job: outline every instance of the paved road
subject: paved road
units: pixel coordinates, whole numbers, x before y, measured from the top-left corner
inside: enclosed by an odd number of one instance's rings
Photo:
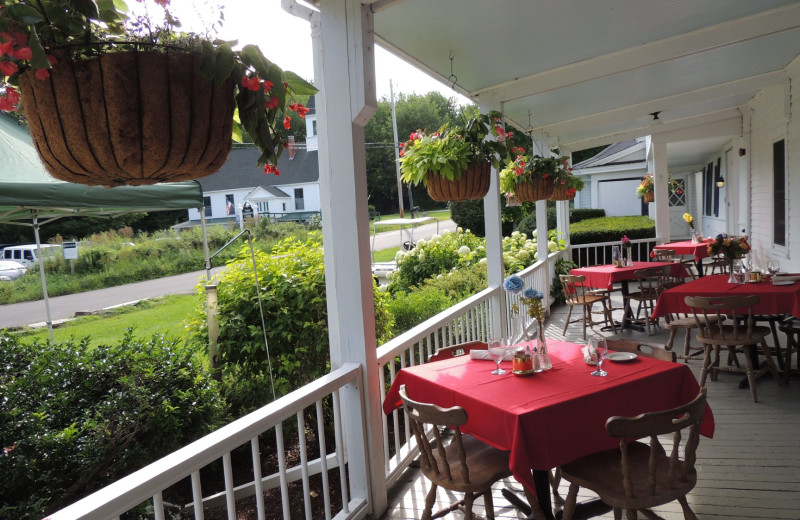
[[[92,312],[102,309],[122,305],[144,299],[161,297],[171,294],[188,294],[194,292],[194,288],[201,279],[205,280],[205,270],[184,274],[70,295],[60,296],[50,298],[51,317],[54,323],[74,317],[76,313]],[[0,329],[42,324],[46,324],[46,308],[43,300],[6,305],[0,305]],[[375,239],[375,250],[400,246],[404,240],[408,240],[408,230],[404,230],[402,236],[399,231],[379,232]],[[414,239],[428,238],[436,232],[436,223],[416,227],[413,235]],[[439,226],[440,234],[445,229],[456,230],[456,225],[451,221],[442,221]],[[217,273],[222,268],[213,268],[212,273]]]

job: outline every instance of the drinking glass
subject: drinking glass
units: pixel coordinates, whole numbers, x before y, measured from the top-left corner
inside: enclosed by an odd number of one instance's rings
[[[489,356],[496,364],[496,369],[490,373],[496,375],[501,375],[506,373],[506,371],[499,367],[506,353],[505,341],[501,338],[496,338],[494,339],[490,339],[488,343],[488,352]]]
[[[771,276],[775,276],[780,270],[780,263],[776,260],[774,260],[770,259],[768,263],[767,268]]]
[[[592,337],[590,340],[590,348],[589,350],[591,359],[597,363],[597,369],[589,374],[595,376],[607,376],[608,374],[606,371],[602,370],[602,365],[606,358],[608,353],[607,343],[605,338],[601,337]]]

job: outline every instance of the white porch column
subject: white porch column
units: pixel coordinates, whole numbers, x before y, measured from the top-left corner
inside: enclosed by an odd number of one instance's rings
[[[548,239],[547,216],[547,200],[538,200],[536,203],[537,242],[538,261],[546,261],[548,253]],[[545,137],[539,140],[533,139],[534,149],[538,148],[541,152],[542,158],[547,158],[551,156],[550,143]]]
[[[559,234],[559,238],[565,240],[566,247],[570,246],[571,242],[569,234],[570,230],[569,220],[570,202],[568,201],[556,201],[556,211],[557,223],[556,227]],[[559,150],[562,156],[570,157],[571,155],[568,150]],[[570,160],[570,168],[571,166],[571,158]]]
[[[491,179],[489,191],[484,198],[484,210],[487,268],[488,288],[502,288],[505,275],[503,258],[502,235],[502,221],[498,171],[492,166],[491,173]],[[505,332],[506,312],[504,293],[500,290],[495,297],[490,300],[492,320],[490,324],[491,335],[496,338]],[[480,110],[484,114],[493,110],[502,111],[502,105],[491,99],[481,99]],[[489,138],[494,138],[490,134]]]
[[[659,243],[670,242],[669,207],[669,194],[668,177],[667,154],[666,143],[659,141],[654,137],[652,141],[654,174],[654,199],[655,208],[654,217],[656,228],[656,237]]]
[[[386,488],[383,463],[380,389],[380,375],[377,369],[373,290],[369,241],[364,127],[376,109],[374,67],[373,17],[369,8],[362,6],[360,0],[327,0],[322,3],[320,14],[312,17],[315,81],[320,91],[316,98],[319,126],[319,158],[324,254],[331,363],[334,368],[348,362],[360,363],[364,374],[363,388],[348,387],[342,391],[343,407],[342,411],[348,461],[351,500],[355,497],[366,497],[372,505],[372,513],[379,516],[386,508]],[[365,398],[365,408],[361,408],[360,395]],[[314,26],[313,20],[319,20],[319,32]]]

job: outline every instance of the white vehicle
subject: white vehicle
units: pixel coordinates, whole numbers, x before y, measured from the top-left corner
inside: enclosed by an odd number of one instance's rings
[[[2,250],[2,256],[0,260],[11,261],[19,263],[29,269],[39,261],[37,247],[34,243],[26,245],[8,246]],[[42,244],[41,247],[42,256],[46,257],[50,257],[56,254],[60,251],[60,246],[49,244]]]
[[[0,281],[9,281],[17,279],[26,273],[27,269],[25,266],[20,263],[12,261],[0,260]]]

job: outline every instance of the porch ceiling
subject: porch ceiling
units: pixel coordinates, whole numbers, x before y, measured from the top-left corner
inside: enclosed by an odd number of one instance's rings
[[[619,0],[596,2],[569,0],[379,0],[371,3],[374,13],[376,42],[447,83],[451,73],[458,77],[455,88],[476,101],[483,99],[501,101],[509,123],[521,130],[532,131],[534,136],[549,139],[551,146],[565,146],[574,150],[639,136],[663,134],[680,165],[701,164],[721,141],[741,134],[740,107],[764,87],[785,81],[784,68],[800,54],[800,2],[793,0]],[[651,113],[658,111],[663,124],[653,126]],[[695,143],[685,147],[677,143],[691,140]],[[671,159],[670,168],[679,166]]]

